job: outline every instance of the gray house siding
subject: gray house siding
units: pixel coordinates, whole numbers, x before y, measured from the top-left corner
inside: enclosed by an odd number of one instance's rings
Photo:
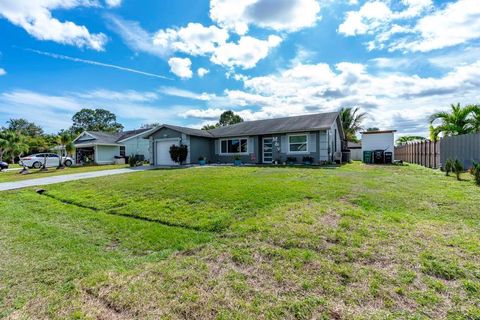
[[[205,157],[207,161],[216,162],[212,151],[213,149],[212,139],[208,138],[199,137],[193,136],[189,136],[190,140],[190,149],[189,147],[190,161],[192,163],[198,163],[198,157]]]
[[[289,153],[288,148],[288,135],[303,134],[303,133],[279,134],[267,135],[248,137],[250,143],[253,143],[253,146],[249,146],[249,154],[240,156],[243,163],[263,163],[263,138],[274,138],[273,149],[273,161],[277,160],[280,163],[286,162],[289,157],[295,158],[297,163],[302,163],[304,156],[310,156],[314,158],[314,163],[318,163],[320,161],[328,161],[329,157],[329,149],[327,139],[327,131],[313,131],[305,133],[309,135],[308,136],[308,150],[304,153]],[[236,155],[224,155],[220,154],[220,141],[223,139],[212,139],[211,146],[213,153],[212,162],[223,163],[232,163]]]

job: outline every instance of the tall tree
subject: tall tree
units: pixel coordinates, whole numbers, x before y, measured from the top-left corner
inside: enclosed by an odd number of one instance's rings
[[[23,135],[32,137],[39,136],[43,135],[44,133],[43,129],[39,126],[34,123],[22,118],[18,118],[20,119],[10,119],[7,123],[7,130],[11,131],[16,132]]]
[[[219,120],[216,124],[208,124],[203,126],[201,130],[209,130],[214,129],[221,126],[226,126],[235,124],[240,123],[244,121],[241,117],[230,110],[224,112],[220,115]]]
[[[141,125],[140,129],[150,129],[161,126],[161,124],[157,122],[152,122],[154,123],[148,123]]]
[[[408,143],[408,142],[417,141],[422,141],[426,140],[426,138],[422,136],[416,136],[413,135],[409,136],[403,136],[397,139],[396,142],[398,145],[402,145]]]
[[[462,107],[458,104],[452,104],[450,112],[444,111],[436,113],[430,116],[430,135],[433,139],[431,140],[437,140],[438,136],[441,134],[448,136],[460,135],[475,132],[475,121],[473,115],[479,107],[471,105]],[[440,122],[437,126],[433,123]]]
[[[243,122],[245,120],[238,115],[233,112],[234,111],[228,110],[230,111],[226,111],[221,114],[219,119],[218,126],[224,126],[231,125]]]
[[[347,141],[358,142],[356,135],[356,133],[363,129],[362,124],[363,121],[367,115],[366,113],[360,113],[358,107],[354,108],[348,107],[350,108],[342,108],[340,111],[340,118],[342,122],[342,125]]]
[[[91,131],[119,132],[123,129],[123,125],[122,125],[117,122],[116,115],[107,110],[103,109],[87,109],[85,108],[76,113],[72,118],[73,124],[71,128],[71,133],[78,134],[86,130]]]

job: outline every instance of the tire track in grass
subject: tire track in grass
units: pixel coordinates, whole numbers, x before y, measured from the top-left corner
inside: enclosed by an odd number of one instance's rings
[[[208,230],[201,227],[195,226],[189,226],[168,221],[135,215],[125,213],[121,213],[115,210],[121,208],[125,205],[114,207],[108,210],[104,210],[91,206],[86,205],[70,200],[65,200],[47,193],[46,191],[40,192],[37,191],[38,194],[49,198],[67,205],[72,205],[77,207],[115,216],[119,216],[142,221],[160,224],[169,227],[173,227],[200,232],[216,234],[220,233],[223,230],[216,231]]]

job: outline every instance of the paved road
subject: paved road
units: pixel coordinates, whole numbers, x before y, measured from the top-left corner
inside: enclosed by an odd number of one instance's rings
[[[113,175],[124,174],[148,170],[155,168],[156,167],[145,166],[143,167],[131,168],[115,169],[81,173],[60,175],[56,176],[41,178],[25,180],[21,181],[9,182],[0,183],[0,191],[12,190],[17,189],[36,186],[53,184],[71,181],[100,177]]]

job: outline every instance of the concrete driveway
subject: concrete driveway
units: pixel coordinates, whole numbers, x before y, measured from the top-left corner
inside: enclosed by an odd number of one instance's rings
[[[21,181],[9,182],[0,183],[0,191],[4,191],[37,186],[46,185],[65,182],[106,176],[122,174],[144,171],[156,168],[152,166],[145,166],[143,167],[129,168],[117,169],[105,170],[92,172],[88,172],[73,174],[68,174],[49,177],[33,179],[25,180]]]

